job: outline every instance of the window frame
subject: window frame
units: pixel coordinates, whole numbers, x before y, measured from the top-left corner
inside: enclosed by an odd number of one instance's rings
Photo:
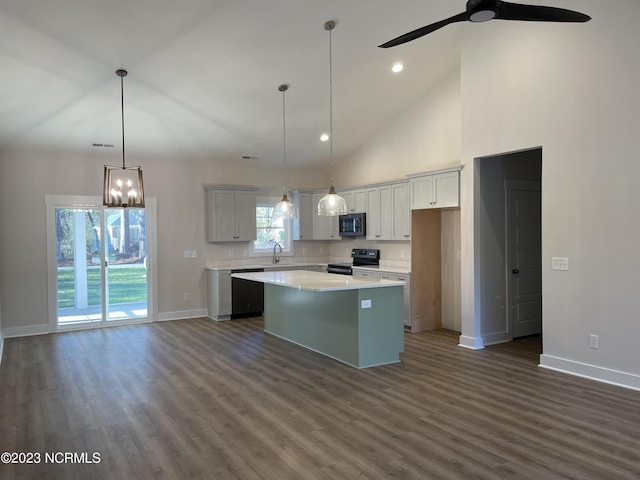
[[[285,240],[281,243],[282,253],[278,250],[278,256],[287,257],[294,256],[294,246],[292,237],[293,231],[293,221],[290,219],[283,219],[283,225],[285,236]],[[258,208],[265,207],[275,208],[275,205],[280,201],[280,197],[256,197],[256,210],[255,214],[256,222],[256,238],[258,238],[257,232],[260,228],[258,226]],[[256,241],[252,241],[249,253],[249,257],[269,257],[273,256],[273,247],[269,249],[256,249]]]

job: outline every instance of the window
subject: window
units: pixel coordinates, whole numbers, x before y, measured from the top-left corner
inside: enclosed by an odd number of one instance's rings
[[[275,199],[258,199],[256,207],[256,218],[257,232],[256,239],[253,243],[252,256],[268,255],[272,255],[276,243],[280,245],[284,255],[293,255],[291,237],[291,221],[275,215],[275,204],[279,201],[279,197]],[[278,255],[280,253],[278,248]]]

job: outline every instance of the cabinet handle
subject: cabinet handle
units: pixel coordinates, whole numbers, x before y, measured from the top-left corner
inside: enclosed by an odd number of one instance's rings
[[[381,236],[379,235],[374,236],[377,238],[378,238]]]
[[[409,235],[404,235],[405,238],[409,238],[411,236]]]

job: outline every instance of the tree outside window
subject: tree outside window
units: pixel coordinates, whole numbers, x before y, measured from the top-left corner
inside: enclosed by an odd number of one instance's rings
[[[256,208],[256,216],[257,234],[256,239],[253,243],[253,253],[272,253],[276,242],[282,247],[283,252],[287,252],[291,251],[290,221],[284,219],[280,216],[275,216],[275,202],[270,204],[263,203],[259,203]]]

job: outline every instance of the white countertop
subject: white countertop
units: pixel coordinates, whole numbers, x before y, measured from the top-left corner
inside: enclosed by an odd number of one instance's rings
[[[311,262],[305,263],[286,263],[282,262],[275,264],[271,263],[253,264],[231,265],[224,265],[222,266],[208,263],[205,265],[205,269],[214,271],[237,270],[245,270],[261,268],[265,270],[291,269],[313,266],[327,266],[326,263]]]
[[[331,291],[386,287],[400,286],[404,286],[404,282],[391,280],[367,280],[354,278],[351,276],[318,272],[298,270],[292,270],[288,271],[253,272],[241,273],[232,273],[232,277],[306,290],[315,291]]]

